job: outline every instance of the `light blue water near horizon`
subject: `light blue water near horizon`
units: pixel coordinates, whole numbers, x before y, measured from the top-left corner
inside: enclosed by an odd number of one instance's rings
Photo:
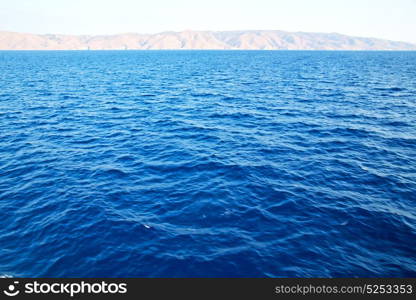
[[[0,57],[0,275],[32,277],[416,277],[416,52],[270,51],[2,51]]]

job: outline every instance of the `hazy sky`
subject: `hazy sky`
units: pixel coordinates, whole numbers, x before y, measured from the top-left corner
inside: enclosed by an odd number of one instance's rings
[[[137,0],[0,0],[0,30],[37,33],[92,34],[106,34],[130,32],[151,33],[169,30],[179,31],[188,29],[197,30],[220,30],[275,29],[292,31],[337,32],[352,35],[384,38],[416,43],[416,0],[251,0],[179,0],[175,1],[155,0],[142,1]]]

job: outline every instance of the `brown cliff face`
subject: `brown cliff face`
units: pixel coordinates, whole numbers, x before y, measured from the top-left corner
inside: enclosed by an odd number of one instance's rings
[[[43,35],[7,32],[0,32],[0,50],[100,50],[133,49],[141,50],[150,49],[211,49],[264,50],[416,50],[416,45],[408,43],[371,38],[352,37],[335,33],[315,33],[272,31],[226,31],[222,32],[206,31],[165,32],[154,34],[139,34],[131,33],[125,34],[92,36],[82,35],[67,35],[49,34]]]

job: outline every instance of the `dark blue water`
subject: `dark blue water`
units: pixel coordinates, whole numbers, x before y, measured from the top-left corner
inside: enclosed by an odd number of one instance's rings
[[[86,52],[0,52],[0,275],[46,277],[294,277],[416,276],[416,52],[320,52],[186,51]]]

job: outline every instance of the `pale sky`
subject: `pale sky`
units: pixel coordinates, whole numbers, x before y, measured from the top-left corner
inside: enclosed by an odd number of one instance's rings
[[[130,32],[153,33],[165,31],[200,30],[228,30],[271,29],[293,31],[320,32],[336,32],[356,36],[375,37],[416,43],[416,0],[248,0],[149,0],[145,1],[135,0],[0,0],[0,30],[33,33],[92,34],[109,34]]]

